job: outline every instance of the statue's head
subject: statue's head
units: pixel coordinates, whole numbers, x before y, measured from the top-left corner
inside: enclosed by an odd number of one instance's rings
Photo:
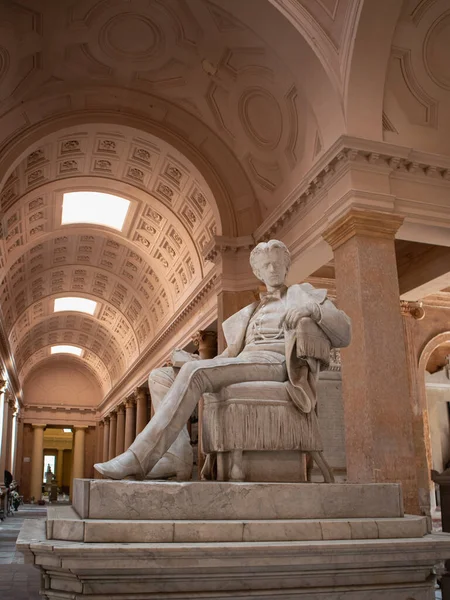
[[[269,240],[271,241],[259,243],[253,250],[250,255],[250,263],[254,273],[257,278],[265,283],[268,288],[277,288],[284,284],[286,276],[290,266],[290,254],[285,244],[277,240]]]

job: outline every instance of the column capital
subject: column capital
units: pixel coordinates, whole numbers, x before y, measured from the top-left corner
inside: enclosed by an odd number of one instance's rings
[[[110,411],[109,416],[110,420],[118,419],[117,418],[117,408],[114,408]]]
[[[422,305],[422,302],[412,301],[407,301],[403,300],[399,302],[402,316],[407,317],[411,317],[417,320],[422,320],[425,316],[425,311]]]
[[[404,219],[402,216],[392,213],[360,210],[352,208],[335,222],[329,225],[322,235],[326,242],[335,250],[344,243],[355,236],[389,239],[394,239],[396,233],[402,224]]]
[[[36,424],[32,423],[31,425],[33,429],[44,429],[48,426],[45,424]]]
[[[99,420],[97,423],[98,426],[100,427],[104,427],[104,420]]]
[[[125,398],[125,407],[128,408],[135,406],[136,402],[136,398],[134,393],[132,393]]]
[[[143,386],[138,386],[134,391],[134,392],[136,399],[137,400],[141,398],[145,398],[146,400],[148,393],[147,388],[146,388]]]
[[[217,339],[218,335],[216,331],[208,330],[200,330],[192,336],[192,340],[194,344],[199,348],[200,344],[215,346],[217,343]]]
[[[124,414],[125,407],[123,402],[116,407],[117,414],[118,413]]]
[[[104,424],[110,423],[109,422],[110,420],[110,416],[108,415],[106,416],[102,419],[102,420]]]
[[[6,384],[7,386],[7,381],[3,379],[0,379],[0,393],[3,393],[5,390]]]
[[[84,431],[88,429],[88,426],[81,425],[77,425],[72,427],[73,431],[82,430]]]

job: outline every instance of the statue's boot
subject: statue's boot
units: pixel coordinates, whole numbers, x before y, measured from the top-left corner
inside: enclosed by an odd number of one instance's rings
[[[95,470],[103,476],[107,478],[119,480],[130,476],[134,476],[138,479],[143,479],[145,474],[142,471],[139,461],[131,450],[128,450],[118,456],[104,463],[98,463],[94,465]]]
[[[123,479],[127,477],[134,476],[138,479],[163,479],[174,478],[186,481],[191,479],[193,466],[193,453],[188,432],[185,427],[179,435],[168,451],[158,462],[148,474],[144,474],[139,461],[131,450],[128,450],[116,457],[104,463],[98,463],[94,465],[95,470],[105,477],[113,479]]]
[[[189,464],[182,461],[177,457],[166,453],[166,455],[162,457],[145,478],[147,480],[157,480],[172,479],[180,481],[186,481],[191,479],[192,473],[192,464]]]
[[[188,481],[192,478],[193,462],[193,453],[187,428],[183,428],[178,437],[166,453],[156,464],[144,479],[167,479],[172,478],[181,481]]]

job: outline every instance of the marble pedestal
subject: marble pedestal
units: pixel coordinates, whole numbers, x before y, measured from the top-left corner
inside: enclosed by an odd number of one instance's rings
[[[397,484],[372,484],[368,485],[201,482],[176,483],[91,480],[75,480],[74,507],[50,507],[47,522],[26,521],[17,542],[18,549],[43,572],[42,597],[49,599],[108,598],[115,599],[224,599],[239,598],[292,600],[296,598],[331,600],[432,600],[434,584],[433,566],[450,555],[450,536],[446,534],[428,535],[425,517],[403,516],[401,489]]]

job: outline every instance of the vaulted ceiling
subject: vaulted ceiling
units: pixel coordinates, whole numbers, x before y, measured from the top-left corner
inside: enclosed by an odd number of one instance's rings
[[[110,390],[196,291],[214,267],[204,260],[204,250],[215,235],[250,236],[268,215],[294,193],[302,177],[342,134],[366,134],[382,140],[383,91],[393,32],[400,13],[401,0],[187,0],[63,0],[52,2],[0,0],[0,198],[2,231],[0,238],[0,289],[1,319],[21,382],[41,363],[51,361],[50,346],[70,343],[84,348],[81,358],[69,358],[94,373],[104,394]],[[122,232],[97,225],[61,225],[63,193],[74,191],[108,192],[132,202]],[[72,312],[53,313],[54,299],[68,295],[89,298],[99,302],[92,316]],[[364,85],[370,67],[371,81]]]
[[[99,130],[91,126],[72,131],[48,141],[26,157],[11,174],[2,194],[4,234],[0,242],[1,266],[4,275],[0,283],[0,296],[5,326],[20,375],[24,377],[35,364],[48,356],[51,344],[70,343],[86,348],[82,358],[99,376],[105,390],[110,388],[125,372],[157,332],[201,281],[210,266],[203,260],[202,251],[217,231],[217,213],[211,192],[200,173],[190,162],[153,136],[125,128]],[[63,192],[78,190],[113,192],[132,201],[122,232],[95,225],[61,225]],[[100,303],[93,317],[71,312],[53,313],[54,298],[70,295],[90,298]]]

